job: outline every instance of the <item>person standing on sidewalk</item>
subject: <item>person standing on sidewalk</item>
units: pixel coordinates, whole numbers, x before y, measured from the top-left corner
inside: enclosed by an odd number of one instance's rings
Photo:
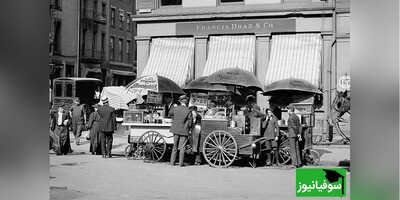
[[[98,112],[98,108],[101,106],[98,104],[94,104],[93,107],[95,111],[90,114],[88,125],[88,129],[90,129],[90,147],[89,149],[93,156],[94,155],[100,155],[101,153],[101,148],[100,135],[98,129],[98,125],[100,118],[100,116]]]
[[[79,145],[80,139],[84,127],[84,123],[85,125],[87,121],[85,111],[83,107],[84,106],[80,104],[80,100],[77,96],[74,100],[74,103],[70,109],[70,114],[72,117],[72,128],[73,134],[75,138],[76,145]]]
[[[272,109],[267,107],[266,112],[267,110],[267,116],[266,120],[262,122],[262,128],[265,129],[264,136],[265,138],[266,136],[266,142],[265,142],[267,153],[267,160],[266,165],[271,167],[272,163],[272,157],[271,152],[274,151],[274,154],[277,166],[280,166],[279,160],[278,143],[279,135],[280,131],[277,117],[272,113]]]
[[[172,122],[170,132],[173,133],[174,142],[171,155],[170,164],[174,167],[176,159],[178,148],[180,149],[179,156],[179,165],[181,168],[184,164],[184,160],[185,148],[189,135],[189,131],[192,125],[193,120],[191,112],[187,107],[188,99],[187,95],[183,95],[179,97],[180,106],[173,107],[170,111],[168,116],[172,118]]]
[[[71,124],[71,119],[69,115],[69,113],[64,111],[64,103],[61,103],[58,108],[58,112],[53,115],[52,120],[54,122],[50,123],[52,124],[51,130],[54,131],[54,134],[57,140],[57,146],[59,146],[59,148],[54,149],[57,155],[63,155],[61,154],[67,155],[67,153],[72,152],[71,150],[69,136],[69,127]]]
[[[116,123],[116,119],[115,110],[113,107],[109,106],[109,102],[108,97],[102,97],[102,101],[103,105],[97,111],[100,116],[98,127],[98,129],[100,133],[100,137],[102,156],[104,158],[108,157],[111,158],[111,154],[113,138],[113,134],[117,128]]]
[[[301,167],[301,155],[299,147],[299,139],[301,142],[301,132],[302,128],[301,126],[299,117],[294,113],[294,109],[293,105],[289,105],[288,108],[289,117],[288,120],[288,130],[289,134],[288,135],[290,148],[291,150],[292,164],[292,168],[297,167],[295,168]]]
[[[195,165],[201,165],[202,161],[201,163],[200,145],[201,129],[201,122],[202,118],[200,114],[197,111],[197,106],[190,106],[189,109],[192,113],[193,126],[192,127],[190,130],[191,132],[191,143],[193,151],[195,155]]]

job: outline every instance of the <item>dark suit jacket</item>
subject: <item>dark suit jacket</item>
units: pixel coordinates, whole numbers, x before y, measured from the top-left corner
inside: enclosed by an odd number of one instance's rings
[[[66,119],[68,119],[68,123],[67,123],[66,127],[69,127],[71,124],[71,118],[69,114],[69,113],[64,111],[62,115],[62,122],[62,126],[66,126],[63,123]],[[54,131],[56,126],[58,122],[58,119],[59,115],[57,111],[56,114],[55,112],[52,118],[52,121],[51,130]]]
[[[272,116],[269,121],[267,116],[267,118],[262,124],[262,128],[265,128],[264,137],[266,137],[268,139],[275,139],[276,136],[279,136],[279,130],[278,119],[274,116]]]
[[[116,119],[115,110],[114,108],[109,106],[110,105],[104,105],[100,107],[97,112],[99,113],[100,117],[99,123],[98,125],[99,131],[106,132],[113,132],[117,129],[116,124]]]
[[[290,114],[288,120],[288,129],[289,133],[288,137],[296,137],[298,133],[299,135],[301,132],[302,128],[301,126],[299,117],[295,114]]]
[[[191,112],[186,106],[181,105],[172,108],[169,113],[169,116],[172,117],[172,122],[170,130],[170,132],[177,135],[188,136],[189,136],[189,131],[192,126],[193,120]]]

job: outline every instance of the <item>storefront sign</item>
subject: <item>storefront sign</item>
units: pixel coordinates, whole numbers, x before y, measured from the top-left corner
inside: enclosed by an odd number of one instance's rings
[[[296,23],[295,19],[278,19],[274,20],[236,20],[230,21],[208,22],[182,23],[176,23],[176,35],[184,35],[188,34],[195,35],[224,34],[231,33],[262,33],[269,34],[272,32],[281,32],[296,31]]]
[[[349,90],[350,88],[350,76],[345,75],[341,77],[340,77],[338,81],[339,86],[345,90]]]
[[[190,97],[189,106],[197,106],[199,112],[200,111],[204,111],[206,108],[207,106],[208,96],[209,98],[208,94],[202,93],[191,93]]]
[[[140,10],[145,9],[143,10],[150,9],[154,9],[155,7],[154,0],[137,0],[136,3],[136,10]]]
[[[161,104],[162,102],[162,94],[160,93],[154,92],[152,91],[148,91],[147,99],[147,103],[157,104]]]

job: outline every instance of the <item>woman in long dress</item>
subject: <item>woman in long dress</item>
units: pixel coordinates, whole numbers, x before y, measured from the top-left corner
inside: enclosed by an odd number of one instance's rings
[[[99,134],[98,127],[98,123],[100,119],[100,116],[97,111],[100,106],[101,105],[95,104],[93,107],[95,111],[90,114],[88,125],[88,129],[90,129],[90,150],[89,150],[92,154],[93,155],[101,155],[100,137]]]

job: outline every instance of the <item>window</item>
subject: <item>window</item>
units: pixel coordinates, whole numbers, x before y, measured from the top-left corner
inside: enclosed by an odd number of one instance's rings
[[[114,27],[115,27],[115,8],[111,8],[111,26]]]
[[[62,10],[62,0],[52,0],[51,3],[52,8],[56,9],[57,10]]]
[[[54,50],[53,48],[54,54],[60,54],[61,52],[61,23],[60,21],[56,21],[54,25],[55,26],[54,39]]]
[[[87,30],[85,29],[83,29],[82,38],[82,48],[83,52],[82,53],[84,57],[86,53],[86,36]]]
[[[97,38],[97,31],[93,31],[92,42],[92,50],[95,51],[96,51],[97,47],[96,36]]]
[[[123,55],[123,44],[122,46],[123,42],[123,40],[121,37],[119,40],[119,61],[122,61]]]
[[[115,37],[112,36],[110,39],[110,60],[114,60],[114,47]]]
[[[101,39],[101,51],[104,52],[105,50],[105,34],[106,33],[102,32]]]
[[[127,54],[127,60],[130,64],[130,59],[131,61],[130,57],[131,55],[130,56],[131,47],[130,49],[131,43],[131,41],[129,40],[127,40],[127,47],[126,45],[127,52],[126,50]]]
[[[68,97],[73,97],[73,84],[71,83],[67,83],[66,86],[66,92],[65,96]]]
[[[106,3],[102,2],[102,11],[101,16],[102,18],[101,19],[105,21],[106,19]]]
[[[131,14],[129,13],[127,13],[127,31],[130,32],[131,30],[131,22],[130,24],[131,18]]]
[[[119,28],[122,29],[123,29],[124,25],[123,27],[125,18],[124,14],[124,10],[121,10],[120,8],[119,13],[119,20],[120,24],[119,22]]]
[[[55,88],[55,89],[54,93],[56,97],[61,97],[62,95],[62,85],[63,87],[62,83],[56,83]]]
[[[178,5],[182,5],[182,0],[161,0],[161,6],[167,6]]]

